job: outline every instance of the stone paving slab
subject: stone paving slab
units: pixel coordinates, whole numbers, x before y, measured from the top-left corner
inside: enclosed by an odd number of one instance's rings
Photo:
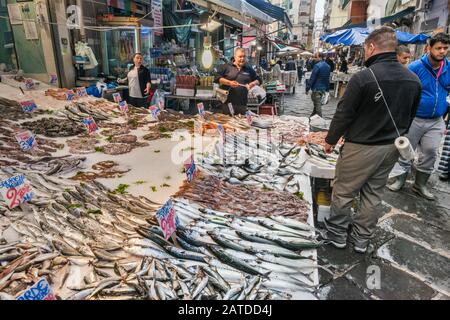
[[[365,255],[354,252],[352,247],[349,245],[344,249],[339,249],[334,247],[330,245],[325,245],[317,249],[317,253],[321,264],[329,264],[332,270],[336,273],[343,273],[356,264],[364,260],[365,259]]]
[[[450,292],[450,260],[423,247],[401,238],[395,238],[378,249],[377,256],[385,260],[395,263],[401,268],[407,269],[434,286],[448,293]]]
[[[357,286],[369,292],[370,295],[373,295],[380,299],[393,300],[429,300],[435,296],[437,292],[423,282],[400,270],[380,261],[362,262],[344,276],[352,282],[356,283]],[[377,280],[378,274],[379,269],[379,277]],[[379,278],[379,283],[377,282]]]
[[[394,215],[381,223],[380,227],[386,230],[393,231],[398,231],[404,234],[428,245],[433,249],[446,250],[450,256],[450,231],[443,230],[426,223],[405,215]]]
[[[370,297],[362,292],[353,284],[347,279],[343,277],[340,277],[329,284],[319,289],[317,293],[319,299],[322,300],[370,300]]]

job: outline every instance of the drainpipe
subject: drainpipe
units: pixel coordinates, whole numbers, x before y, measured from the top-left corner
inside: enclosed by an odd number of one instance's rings
[[[83,1],[81,0],[76,0],[76,4],[80,9],[81,16],[79,17],[78,21],[80,25],[80,31],[79,29],[81,40],[82,42],[86,42],[86,34],[84,26],[83,9]]]

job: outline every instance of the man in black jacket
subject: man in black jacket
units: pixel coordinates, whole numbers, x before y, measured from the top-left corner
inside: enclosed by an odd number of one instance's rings
[[[348,239],[354,246],[355,251],[364,253],[375,230],[381,210],[381,198],[390,172],[399,156],[393,141],[398,137],[396,128],[388,112],[389,108],[400,135],[407,133],[417,110],[420,100],[421,84],[417,76],[397,62],[395,50],[397,45],[396,33],[391,27],[381,27],[370,34],[364,44],[366,65],[368,68],[356,74],[350,79],[345,94],[339,102],[326,139],[326,152],[331,152],[340,138],[344,137],[345,143],[341,150],[336,169],[333,191],[330,217],[324,221],[325,227],[322,237],[338,248],[346,248],[348,226],[352,225]],[[353,199],[360,194],[360,202],[358,211],[351,219]]]

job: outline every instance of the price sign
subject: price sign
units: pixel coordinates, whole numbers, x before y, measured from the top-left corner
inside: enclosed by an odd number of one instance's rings
[[[57,84],[58,79],[56,74],[49,74],[49,83],[52,84]]]
[[[198,103],[197,106],[199,114],[202,117],[204,117],[205,113],[204,107],[203,103]]]
[[[228,103],[229,113],[230,111],[231,116],[234,116],[234,109],[232,103]]]
[[[248,124],[251,126],[253,121],[253,113],[250,111],[248,111],[245,113]]]
[[[120,93],[114,93],[113,96],[114,102],[119,103],[121,100],[122,102],[122,99]]]
[[[25,177],[22,173],[21,175],[17,175],[5,180],[0,182],[0,194],[3,199],[6,203],[9,209],[13,209],[23,203],[31,200],[33,196],[31,185],[26,181]]]
[[[67,90],[65,94],[66,99],[67,101],[71,101],[74,100],[75,96],[75,92],[72,90]]]
[[[186,171],[187,179],[190,184],[195,177],[197,172],[197,168],[194,160],[194,156],[192,154],[191,156],[184,164]]]
[[[121,112],[125,114],[128,113],[129,110],[128,105],[126,101],[120,101],[119,104],[119,108]]]
[[[77,93],[78,98],[79,97],[82,97],[87,96],[87,92],[85,87],[81,87],[76,89]]]
[[[92,117],[88,117],[82,120],[82,121],[84,125],[85,125],[88,131],[89,136],[90,135],[99,129],[95,121]]]
[[[176,230],[176,229],[180,224],[179,220],[174,209],[172,200],[168,200],[161,209],[156,212],[156,217],[161,228],[164,234],[164,238],[167,240]]]
[[[45,278],[40,278],[33,286],[28,289],[21,295],[16,299],[18,300],[56,300],[55,296],[53,294],[49,284]]]
[[[159,107],[155,105],[153,105],[149,107],[150,110],[153,118],[157,120],[158,120],[158,115],[161,111]]]
[[[15,137],[23,151],[28,151],[34,148],[37,144],[36,140],[33,134],[29,131],[22,131],[15,135]]]
[[[33,79],[28,78],[26,79],[25,80],[25,88],[29,90],[34,89],[35,87],[35,83]]]
[[[25,112],[33,112],[37,107],[37,106],[34,101],[35,100],[28,100],[26,101],[21,101],[20,104],[22,106],[22,110]]]
[[[225,142],[225,132],[224,128],[222,124],[219,124],[218,127],[219,136],[221,137],[222,142]]]

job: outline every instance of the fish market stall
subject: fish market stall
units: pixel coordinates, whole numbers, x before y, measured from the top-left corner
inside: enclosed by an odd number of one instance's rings
[[[43,296],[64,299],[122,300],[133,299],[171,300],[180,299],[315,299],[319,267],[315,249],[323,244],[316,240],[314,224],[309,164],[316,150],[301,143],[310,134],[308,118],[261,116],[251,119],[240,116],[233,117],[208,113],[192,116],[169,110],[145,110],[82,95],[72,100],[60,100],[58,91],[32,90],[25,92],[26,98],[35,101],[35,107],[18,103],[24,100],[21,90],[0,84],[0,164],[0,299],[16,299],[29,296],[29,288],[45,280],[50,290]],[[172,235],[161,223],[161,213],[168,213],[174,220]]]

